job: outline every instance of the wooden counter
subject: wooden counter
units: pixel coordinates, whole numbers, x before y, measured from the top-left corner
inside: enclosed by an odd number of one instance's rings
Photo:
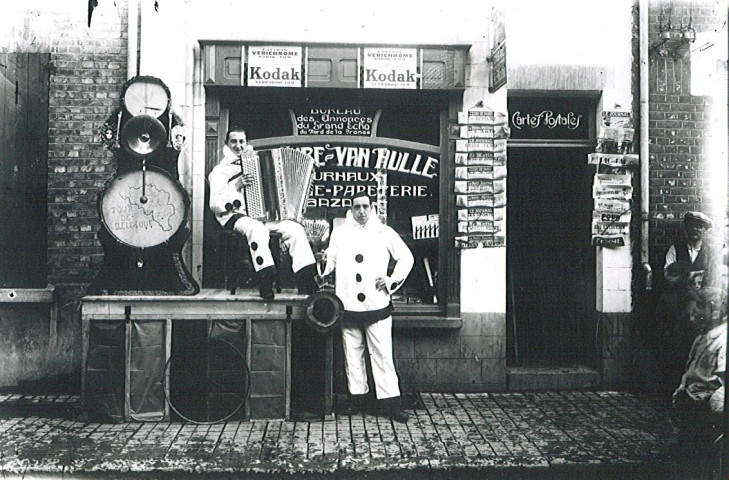
[[[204,290],[194,296],[86,296],[82,300],[82,403],[89,408],[89,372],[96,374],[96,360],[89,364],[92,343],[91,326],[97,322],[115,322],[119,329],[124,329],[124,344],[119,341],[118,349],[124,348],[124,396],[123,415],[125,420],[156,421],[170,418],[169,397],[169,379],[165,368],[142,372],[134,370],[135,379],[148,382],[152,389],[161,388],[157,379],[165,375],[163,386],[164,403],[156,401],[160,406],[159,411],[137,413],[131,404],[130,395],[134,357],[131,338],[134,326],[146,322],[156,322],[152,329],[164,338],[157,339],[164,347],[165,364],[170,357],[172,332],[176,322],[197,320],[209,322],[226,321],[239,322],[244,331],[244,350],[250,378],[248,397],[245,402],[245,418],[288,418],[290,414],[291,386],[291,321],[303,321],[305,296],[286,290],[277,294],[273,301],[265,302],[252,290],[241,290],[233,296],[227,290]],[[326,346],[325,415],[330,415],[332,407],[332,341],[330,332],[327,336]],[[101,379],[107,373],[101,371]]]

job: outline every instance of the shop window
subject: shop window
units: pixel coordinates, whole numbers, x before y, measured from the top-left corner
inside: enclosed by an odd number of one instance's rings
[[[315,97],[309,90],[239,88],[219,92],[220,111],[219,136],[224,136],[229,125],[237,125],[246,129],[248,137],[258,150],[288,146],[310,154],[316,161],[313,183],[305,217],[309,222],[323,222],[333,229],[344,218],[354,193],[364,188],[376,199],[381,217],[398,232],[411,249],[416,259],[416,264],[408,280],[394,299],[397,303],[426,305],[435,303],[440,258],[438,238],[441,170],[440,148],[442,112],[448,107],[447,93],[395,91],[365,91],[317,89]],[[206,245],[206,271],[210,269],[209,261],[213,254]],[[210,281],[220,281],[208,276]]]

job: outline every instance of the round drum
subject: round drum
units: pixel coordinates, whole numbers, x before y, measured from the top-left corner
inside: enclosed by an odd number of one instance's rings
[[[161,117],[168,111],[170,104],[170,92],[166,85],[158,78],[149,76],[139,76],[130,80],[123,89],[121,98],[124,109],[132,116],[147,115],[157,118]]]
[[[139,248],[148,248],[162,244],[170,240],[185,224],[187,215],[187,194],[178,182],[165,173],[149,168],[146,172],[136,171],[121,174],[112,179],[100,197],[99,208],[101,220],[109,232],[117,241],[128,246]]]

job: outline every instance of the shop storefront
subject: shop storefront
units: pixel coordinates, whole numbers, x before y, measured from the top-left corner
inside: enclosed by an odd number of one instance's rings
[[[329,231],[342,221],[355,193],[366,191],[376,202],[379,217],[398,232],[415,254],[416,266],[394,302],[406,311],[419,311],[443,318],[449,303],[457,304],[457,293],[449,284],[448,274],[457,262],[447,222],[440,222],[441,214],[448,218],[453,202],[449,183],[451,162],[448,158],[448,109],[464,90],[464,63],[468,46],[445,48],[358,46],[354,47],[290,45],[270,46],[217,44],[213,42],[201,42],[205,63],[206,114],[206,175],[218,160],[215,154],[222,146],[226,130],[233,125],[245,128],[251,143],[259,150],[291,147],[314,158],[315,166],[309,192],[303,223],[311,238]],[[227,261],[214,240],[203,246],[203,288],[221,287],[221,266]],[[214,239],[221,228],[208,213],[205,220],[205,239]],[[237,75],[224,75],[233,63],[242,67]]]

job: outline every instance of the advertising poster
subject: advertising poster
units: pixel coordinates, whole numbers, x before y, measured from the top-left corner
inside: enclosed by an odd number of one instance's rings
[[[290,46],[249,46],[248,51],[247,86],[280,87],[302,87],[302,48]]]
[[[418,68],[417,49],[411,48],[364,48],[363,74],[364,88],[407,89],[417,89],[419,75]]]

